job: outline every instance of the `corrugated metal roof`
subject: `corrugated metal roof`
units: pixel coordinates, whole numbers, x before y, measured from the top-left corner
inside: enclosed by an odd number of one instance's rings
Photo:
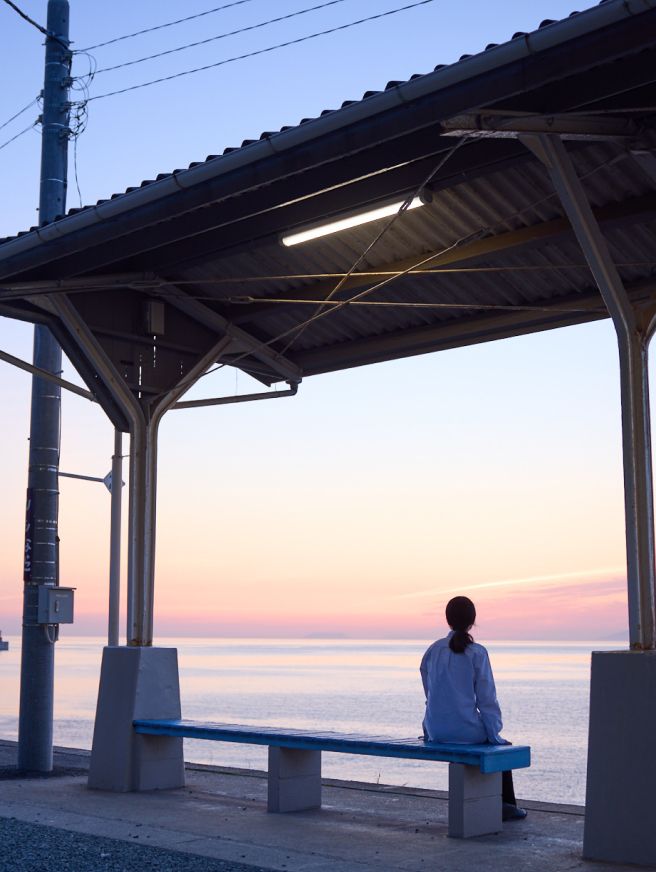
[[[255,139],[244,139],[240,146],[225,147],[221,155],[210,154],[202,161],[193,161],[185,168],[177,168],[170,172],[161,172],[152,179],[142,180],[140,184],[127,187],[124,191],[115,193],[108,198],[100,198],[96,203],[68,209],[65,215],[74,215],[99,205],[126,195],[160,181],[210,162],[220,160],[222,156],[228,155],[245,148],[260,140],[268,140],[285,131],[292,130],[294,126],[286,125],[275,131],[264,131]],[[409,81],[424,77],[427,73],[418,73],[411,76],[409,80],[390,80],[383,89],[366,91],[359,100],[345,100],[338,109],[324,109],[317,118],[329,115],[369,99],[385,91],[397,88]],[[0,245],[10,240],[34,231],[40,226],[41,227],[59,220],[65,216],[61,215],[55,217],[52,222],[45,222],[39,225],[34,225],[27,230],[18,232],[15,236],[0,237]],[[539,25],[535,32],[559,23],[557,19],[544,19]],[[512,35],[511,40],[522,39],[530,34],[527,32],[517,31]],[[316,121],[316,117],[302,118],[297,127]],[[480,55],[498,47],[498,43],[489,43]],[[472,54],[463,54],[456,63],[460,63],[476,56]],[[431,72],[437,72],[453,65],[437,64]],[[573,10],[567,18],[572,18],[584,13]],[[599,0],[599,7],[614,0]]]
[[[534,226],[561,217],[562,210],[542,167],[529,164],[523,167],[491,175],[438,192],[430,204],[407,213],[385,234],[384,243],[374,248],[358,269],[377,269],[420,252],[438,251],[486,227],[490,235]],[[516,253],[506,251],[466,263],[480,272],[446,272],[430,277],[405,276],[367,298],[388,302],[446,303],[495,306],[532,305],[595,289],[577,242],[571,238]],[[286,268],[287,274],[316,274],[347,271],[375,234],[377,226],[371,224],[315,240],[311,244],[284,250],[276,241],[244,252],[220,258],[203,267],[180,271],[177,278],[194,281],[194,294],[229,302],[231,297],[254,293],[252,287],[211,284],[218,270],[222,277],[272,275]],[[292,347],[299,352],[336,343],[468,316],[468,309],[383,309],[350,307],[307,328]],[[626,153],[619,161],[616,147],[593,145],[576,152],[575,160],[592,204],[601,206],[618,199],[617,192],[635,198],[652,193],[653,184]],[[656,224],[652,222],[632,226],[630,234],[620,229],[607,231],[608,242],[619,263],[637,263],[643,266],[620,266],[620,271],[628,284],[651,275],[656,267],[654,244]],[[275,336],[293,328],[304,310],[307,318],[314,309],[304,304],[293,306],[271,303],[269,312],[257,312],[257,327],[268,336]],[[256,286],[256,296],[284,298],[286,293],[313,287],[313,279],[263,281]],[[239,317],[239,304],[230,311]]]
[[[631,151],[636,146],[655,154],[656,0],[608,0],[577,17],[575,25],[543,23],[539,44],[528,37],[463,60],[442,71],[390,86],[395,98],[371,94],[319,120],[264,137],[265,144],[248,144],[178,173],[116,197],[106,206],[93,206],[0,247],[0,313],[49,323],[93,390],[102,382],[90,369],[72,325],[34,300],[24,282],[47,282],[52,290],[66,289],[68,302],[143,405],[173,387],[225,334],[235,342],[221,360],[271,382],[593,320],[607,314],[544,167],[518,138],[507,138],[509,123],[560,118],[579,126],[580,137],[567,147],[632,297],[656,299],[656,194],[654,180]],[[371,223],[291,248],[280,245],[280,233],[405,197],[428,178],[432,202],[399,217],[378,244],[362,255],[385,222]],[[491,137],[476,136],[458,149],[445,120],[471,112],[475,131],[488,118],[507,119]],[[333,294],[338,278],[357,264],[355,272],[334,299],[350,303],[307,325],[318,304]],[[156,337],[145,332],[144,307],[154,300],[164,301],[166,329]],[[378,281],[427,260],[432,272],[403,274],[376,290]],[[126,426],[106,398],[101,398],[117,426]]]

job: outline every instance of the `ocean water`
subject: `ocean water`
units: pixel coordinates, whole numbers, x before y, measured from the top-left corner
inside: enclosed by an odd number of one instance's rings
[[[420,736],[424,702],[418,666],[429,641],[343,640],[197,639],[158,640],[178,647],[183,717],[192,719],[405,737]],[[532,745],[532,768],[514,773],[517,796],[528,799],[582,804],[584,800],[589,691],[590,651],[626,647],[619,643],[569,642],[563,643],[493,642],[488,645],[504,719],[504,736],[515,743]],[[57,643],[54,740],[57,745],[90,749],[103,639],[70,636]],[[325,753],[323,771],[326,777],[439,789],[447,787],[446,765]],[[17,738],[20,638],[9,637],[10,651],[0,653],[0,738]],[[189,761],[266,770],[266,748],[185,740],[185,758]]]

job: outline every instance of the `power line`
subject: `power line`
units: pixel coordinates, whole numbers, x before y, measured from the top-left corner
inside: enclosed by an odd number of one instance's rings
[[[440,251],[423,258],[402,271],[397,272],[345,301],[334,301],[334,305],[319,309],[307,319],[299,324],[285,330],[263,343],[266,348],[283,339],[291,337],[282,350],[276,353],[278,357],[282,356],[307,327],[318,319],[339,311],[350,302],[358,300],[381,287],[462,245],[483,235],[485,231],[480,230],[462,237]],[[398,211],[366,248],[350,269],[327,296],[325,301],[330,301],[362,260],[366,254],[389,229],[401,214],[407,210],[407,206],[411,201],[448,161],[459,148],[470,138],[466,133],[445,154],[416,189],[414,194],[406,199]],[[233,367],[251,354],[248,350],[229,362]],[[228,365],[224,362],[208,370],[201,377],[208,375]]]
[[[96,74],[97,64],[95,56],[86,51],[76,51],[75,56],[85,56],[89,66],[88,70],[85,74],[72,78],[70,89],[82,93],[82,100],[74,101],[70,104],[71,111],[70,116],[68,138],[73,140],[73,157],[74,177],[79,200],[80,208],[82,208],[83,204],[78,171],[78,140],[85,131],[88,123],[88,109],[87,104],[89,96],[89,88]]]
[[[81,50],[82,51],[88,51],[114,44],[121,41],[173,26],[192,20],[200,18],[228,8],[245,4],[253,0],[234,0],[232,2],[186,17],[131,33],[123,35],[101,43],[93,45]]]
[[[319,305],[316,312],[292,337],[281,351],[283,355],[296,342],[311,323],[321,314],[323,305],[331,301],[370,252],[393,226],[401,215],[407,211],[415,198],[421,195],[425,188],[456,152],[466,143],[473,141],[464,135],[443,155],[427,176],[403,202],[397,211],[381,229],[356,259],[349,270],[337,283],[333,289]]]
[[[139,58],[111,66],[98,69],[98,74],[119,69],[162,57],[188,49],[204,45],[218,40],[263,28],[269,25],[290,19],[340,3],[346,0],[328,0],[326,2],[257,23],[219,34],[218,35]]]
[[[2,302],[63,292],[69,294],[114,290],[119,286],[138,291],[152,291],[162,298],[179,298],[179,293],[165,290],[170,283],[164,279],[143,281],[125,280],[82,286],[72,286],[63,280],[52,288],[41,285],[24,287],[21,282],[16,285],[0,283]],[[412,269],[406,274],[416,279],[422,279],[461,274],[536,272],[574,270],[588,270],[586,262],[570,263],[546,263],[542,264],[463,267],[435,267]],[[257,283],[261,281],[338,278],[346,274],[340,273],[303,273],[245,276],[236,276],[228,278],[176,279],[175,286],[195,285]],[[267,297],[257,297],[249,295],[230,296],[225,298],[214,295],[187,293],[184,298],[196,301],[245,306],[251,305],[283,303],[288,306],[298,304],[318,305],[322,301],[314,299]],[[370,271],[361,271],[354,274],[353,278],[372,278],[382,276],[398,276],[398,270],[378,269]],[[637,267],[656,267],[656,260],[620,261],[615,264],[618,268]],[[332,300],[329,305],[336,305],[339,301]],[[434,257],[439,257],[442,252],[436,252]],[[477,304],[467,304],[475,308]]]
[[[61,40],[59,37],[49,31],[29,16],[22,10],[11,0],[3,0],[7,5],[15,11],[18,15],[44,35],[55,40],[68,51],[69,49],[69,45]]]
[[[32,101],[19,111],[0,125],[0,130],[9,125],[10,123],[21,115],[34,105],[37,104],[39,97],[32,99]]]
[[[405,269],[378,282],[354,295],[347,300],[339,301],[333,301],[333,307],[322,308],[301,324],[290,328],[276,338],[278,340],[288,335],[293,336],[280,353],[282,355],[306,328],[318,320],[347,306],[384,287],[399,278],[443,255],[468,243],[484,237],[488,230],[478,230],[462,237],[436,254],[432,253]]]
[[[38,123],[38,121],[36,121],[0,145],[0,150],[4,149],[4,148],[23,135],[34,128]]]
[[[44,35],[48,36],[50,35],[46,28],[39,24],[18,7],[12,0],[3,0],[9,6],[22,18],[34,27]]]
[[[122,94],[210,69],[215,68],[237,61],[265,54],[323,36],[346,30],[368,22],[386,17],[434,2],[436,0],[418,0],[416,2],[384,12],[311,34],[261,49],[181,72],[117,90],[90,97],[89,101],[101,99],[108,97]]]
[[[459,239],[439,252],[435,252],[423,257],[408,267],[393,274],[343,301],[337,301],[334,306],[315,313],[308,319],[300,324],[288,329],[265,344],[268,346],[290,334],[295,339],[295,333],[302,331],[308,326],[319,319],[338,311],[352,303],[356,302],[396,280],[422,267],[441,256],[468,243],[494,235],[494,230],[506,224],[514,218],[557,196],[555,191],[538,199],[532,203],[508,215],[492,224],[464,236]],[[624,157],[620,155],[603,162],[582,175],[580,179],[585,179],[598,171]],[[289,342],[279,354],[283,354],[291,346]],[[463,136],[473,139],[478,138],[477,134]]]

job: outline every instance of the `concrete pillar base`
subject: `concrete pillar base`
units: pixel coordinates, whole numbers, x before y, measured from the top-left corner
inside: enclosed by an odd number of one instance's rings
[[[482,774],[477,767],[450,763],[449,768],[449,822],[448,835],[453,838],[466,838],[498,832],[502,830],[501,773]]]
[[[268,811],[278,813],[293,812],[321,807],[321,751],[282,748],[269,746],[268,789]]]
[[[183,739],[179,738],[139,735],[135,734],[132,723],[135,718],[180,719],[181,713],[177,656],[177,650],[173,648],[131,647],[105,647],[103,656],[88,784],[89,788],[116,791],[138,791],[184,787]]]
[[[654,813],[654,786],[656,782],[656,758],[654,739],[654,725],[656,721],[656,652],[621,651],[617,652],[593,652],[592,661],[586,806],[583,853],[585,859],[656,866],[656,817]]]

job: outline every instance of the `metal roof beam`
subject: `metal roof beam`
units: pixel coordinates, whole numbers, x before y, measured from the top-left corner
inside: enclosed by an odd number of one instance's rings
[[[495,111],[491,113],[469,113],[455,116],[441,123],[443,135],[457,137],[474,133],[477,138],[512,138],[531,133],[550,133],[560,135],[562,139],[585,140],[615,140],[635,137],[639,132],[639,128],[632,119],[619,116],[585,116],[561,114],[548,115],[513,113],[508,115]]]
[[[103,276],[92,276],[84,278],[70,278],[33,281],[0,283],[0,301],[15,299],[25,299],[31,296],[39,296],[45,293],[99,290],[109,290],[128,287],[138,290],[148,291],[153,285],[161,284],[161,280],[156,277],[154,273],[148,272],[134,272],[132,273],[121,273]]]
[[[278,353],[263,342],[237,326],[210,307],[194,299],[173,284],[168,283],[157,290],[166,293],[166,301],[195,320],[220,334],[230,337],[234,342],[238,343],[246,349],[248,353],[263,363],[274,373],[279,375],[282,379],[297,383],[301,381],[303,373],[297,365]]]

